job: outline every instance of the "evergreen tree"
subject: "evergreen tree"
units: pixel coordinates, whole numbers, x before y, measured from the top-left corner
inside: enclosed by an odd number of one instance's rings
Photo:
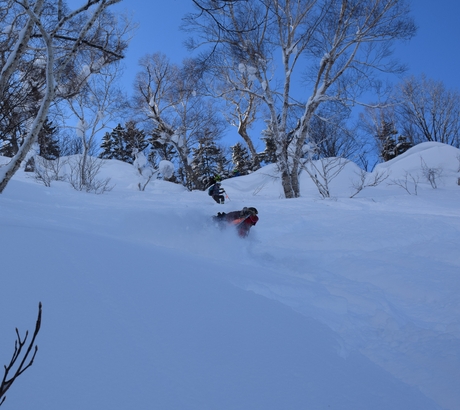
[[[226,148],[218,147],[219,151],[217,158],[217,168],[218,174],[223,178],[221,179],[229,178],[232,174],[233,166],[232,168],[232,163],[230,159],[231,155],[231,150],[230,148]]]
[[[413,145],[406,137],[401,135],[396,139],[397,131],[395,128],[393,123],[385,121],[382,121],[381,126],[377,133],[377,139],[379,142],[381,152],[381,156],[385,162],[390,160],[405,152],[413,146]]]
[[[3,91],[2,98],[0,101],[0,154],[9,157],[16,155],[24,141],[33,119],[38,112],[39,108],[39,102],[42,97],[40,86],[45,75],[43,68],[33,64],[33,59],[28,63],[25,62],[21,67],[21,75],[17,76],[11,77],[7,87]]]
[[[265,148],[261,155],[262,159],[262,161],[266,164],[276,163],[277,161],[276,149],[276,145],[273,138],[271,137],[262,138],[263,141],[264,139],[265,144]]]
[[[225,158],[222,148],[218,147],[213,139],[209,136],[206,135],[198,140],[198,147],[192,148],[193,154],[193,159],[191,165],[195,178],[194,184],[197,189],[205,189],[216,175],[220,175],[224,179],[228,174],[228,165],[229,161]]]
[[[102,139],[101,147],[102,151],[99,157],[103,159],[115,159],[132,164],[134,161],[134,151],[135,149],[140,152],[146,149],[148,145],[144,132],[136,128],[135,123],[130,121],[125,124],[125,128],[119,124],[113,129],[111,133],[106,133]]]
[[[125,125],[125,129],[123,134],[123,138],[125,145],[125,152],[130,155],[130,160],[124,161],[131,163],[134,159],[133,151],[142,152],[148,147],[148,143],[144,132],[138,129],[133,121],[128,121]]]
[[[409,141],[407,137],[401,135],[398,137],[398,141],[396,145],[395,150],[396,156],[400,155],[405,152],[409,149],[413,147],[414,145]]]
[[[240,175],[247,175],[252,169],[252,160],[247,148],[242,145],[239,141],[238,143],[231,147],[232,151],[232,161]]]
[[[261,139],[265,142],[265,148],[263,152],[259,154],[261,161],[266,164],[277,163],[276,149],[276,145],[274,139],[274,133],[273,128],[269,120],[266,129],[262,131],[262,135]]]
[[[397,133],[393,123],[383,120],[377,132],[376,138],[379,143],[380,147],[380,154],[385,162],[396,157],[396,150],[395,152],[396,144],[395,136]]]
[[[112,131],[111,133],[106,133],[102,139],[101,147],[102,153],[98,156],[103,159],[116,159],[121,160],[122,156],[122,152],[124,151],[123,140],[123,136],[124,130],[120,123]]]
[[[57,127],[53,126],[53,123],[47,119],[44,124],[38,136],[39,151],[39,155],[44,158],[48,160],[53,160],[61,156],[59,140]]]
[[[17,152],[20,146],[21,142],[21,132],[20,127],[15,127],[10,129],[6,128],[0,131],[0,155],[7,157],[13,157]]]
[[[27,117],[23,113],[18,111],[9,99],[6,99],[0,102],[0,155],[12,158],[18,151],[22,143],[26,131]]]
[[[113,159],[112,142],[112,133],[106,132],[102,138],[101,146],[100,147],[102,151],[99,156],[100,158],[105,159]]]
[[[0,156],[10,157],[9,158],[13,157],[18,150],[19,149],[18,140],[16,137],[18,135],[14,134],[14,138],[1,138],[0,141]]]
[[[52,122],[47,119],[46,120],[38,136],[38,140],[39,150],[38,154],[42,157],[48,160],[52,160],[60,157],[60,144],[57,127],[53,126]],[[0,137],[0,155],[8,157],[13,157],[17,152],[22,143],[23,135],[26,131],[22,126],[17,126],[5,135]],[[29,169],[33,170],[33,166]]]
[[[152,152],[156,152],[161,159],[167,160],[173,162],[177,159],[178,155],[173,143],[169,143],[166,139],[162,137],[161,130],[155,129],[152,134],[148,140],[148,142],[152,148]]]

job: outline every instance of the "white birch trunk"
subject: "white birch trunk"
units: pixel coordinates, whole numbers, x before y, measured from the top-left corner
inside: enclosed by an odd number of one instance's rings
[[[0,194],[1,194],[15,173],[19,168],[33,144],[38,140],[38,136],[48,115],[49,109],[55,94],[55,85],[53,69],[54,61],[54,52],[51,38],[50,38],[40,25],[39,27],[41,30],[46,45],[47,53],[46,80],[47,85],[40,106],[39,110],[26,136],[16,155],[11,160],[9,163],[0,169]],[[38,16],[30,10],[30,19],[35,25],[37,22]],[[22,38],[25,39],[26,35]]]

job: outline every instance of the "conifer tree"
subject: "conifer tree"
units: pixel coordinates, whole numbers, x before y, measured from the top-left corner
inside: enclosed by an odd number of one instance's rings
[[[125,129],[123,135],[123,139],[125,143],[125,149],[126,153],[130,155],[131,160],[126,160],[125,162],[133,163],[134,157],[132,153],[136,150],[140,152],[144,151],[148,147],[148,143],[144,131],[138,129],[133,121],[128,121],[125,125]]]
[[[218,147],[219,150],[217,158],[217,167],[218,173],[223,179],[228,178],[231,176],[232,170],[232,163],[230,159],[231,155],[231,151],[230,148],[224,148]]]
[[[205,189],[209,185],[211,180],[217,175],[219,175],[224,178],[228,176],[228,165],[229,161],[226,158],[222,148],[218,147],[213,139],[210,136],[206,135],[198,140],[198,147],[192,149],[193,153],[193,159],[191,165],[195,178],[194,184],[197,189]]]
[[[115,159],[122,160],[124,150],[123,137],[124,130],[120,123],[112,131],[111,133],[106,133],[103,138],[101,143],[102,153],[98,156],[103,159]]]
[[[58,131],[57,127],[53,126],[53,123],[47,119],[44,124],[38,136],[39,151],[39,155],[44,158],[48,160],[53,160],[60,157],[60,148],[58,135]]]
[[[276,149],[276,145],[273,138],[271,137],[263,137],[262,140],[264,140],[266,147],[265,145],[265,150],[261,153],[262,161],[266,164],[277,163]]]
[[[377,130],[377,134],[376,136],[380,146],[380,154],[384,161],[388,161],[396,157],[396,143],[395,136],[397,133],[393,123],[383,120],[382,120],[380,128]]]
[[[105,159],[111,159],[113,158],[112,145],[112,134],[108,132],[106,132],[102,138],[101,146],[100,147],[102,151],[99,156],[100,158]]]
[[[102,153],[100,154],[100,158],[105,159],[115,159],[132,164],[134,161],[134,151],[136,148],[136,152],[140,152],[146,149],[148,145],[144,132],[136,128],[135,123],[131,121],[128,121],[123,128],[120,123],[113,129],[111,133],[106,133],[103,138],[101,145]]]
[[[239,141],[238,143],[231,147],[232,151],[232,161],[240,175],[247,175],[252,169],[252,160],[247,148],[243,146]]]
[[[398,138],[398,141],[395,148],[396,156],[400,155],[405,152],[409,149],[413,147],[415,145],[411,142],[410,142],[408,138],[404,136],[400,135]]]
[[[6,100],[1,103],[0,110],[0,155],[11,158],[17,153],[21,144],[21,137],[25,132],[23,124],[19,114],[13,109],[7,100]]]
[[[262,135],[261,139],[265,142],[265,150],[259,154],[261,158],[261,162],[263,162],[266,164],[277,163],[276,149],[276,145],[274,139],[274,131],[270,121],[267,121],[267,128],[262,131]]]
[[[180,161],[178,161],[178,155],[174,145],[173,144],[165,143],[161,136],[161,132],[157,129],[154,129],[151,136],[150,136],[147,141],[150,146],[150,151],[148,156],[148,160],[155,169],[161,160],[165,160],[180,164]],[[171,182],[177,182],[181,183],[185,185],[186,178],[185,173],[182,166],[179,165],[178,169],[173,177],[168,180]]]

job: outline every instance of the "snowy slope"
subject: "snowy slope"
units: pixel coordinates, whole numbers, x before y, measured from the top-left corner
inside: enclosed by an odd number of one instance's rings
[[[43,324],[38,339],[39,351],[34,365],[13,385],[3,406],[7,409],[87,410],[94,409],[302,409],[381,410],[460,409],[460,258],[457,251],[460,235],[459,150],[439,143],[421,144],[392,161],[378,166],[374,172],[390,172],[386,181],[351,198],[357,167],[350,163],[331,184],[332,199],[322,200],[306,175],[302,181],[302,199],[282,200],[282,188],[273,165],[252,174],[222,182],[230,198],[225,205],[216,205],[205,192],[188,192],[182,187],[162,181],[151,183],[143,193],[137,190],[138,177],[129,164],[107,160],[101,177],[110,177],[115,188],[102,196],[76,192],[66,183],[56,182],[48,189],[20,171],[0,197],[0,259],[1,273],[0,364],[9,362],[14,346],[15,328],[33,330],[39,301],[43,302]],[[217,211],[231,211],[245,206],[258,207],[260,220],[245,241],[231,230],[219,231],[209,220]],[[421,158],[430,167],[442,168],[437,190],[421,177]],[[419,176],[416,196],[395,183],[409,176]]]

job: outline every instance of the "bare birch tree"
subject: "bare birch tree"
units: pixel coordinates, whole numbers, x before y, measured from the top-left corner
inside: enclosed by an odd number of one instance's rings
[[[262,102],[258,95],[260,95],[262,90],[255,92],[256,88],[260,86],[256,79],[245,70],[245,65],[238,65],[233,55],[224,52],[220,53],[215,52],[208,58],[211,60],[202,65],[206,85],[210,95],[216,99],[222,99],[226,102],[222,109],[222,113],[227,122],[236,129],[250,153],[252,164],[252,171],[260,168],[261,159],[257,151],[251,132],[258,119]],[[189,46],[193,49],[193,43]],[[245,90],[253,90],[249,93]]]
[[[89,0],[76,10],[70,10],[63,0],[3,0],[0,8],[5,17],[0,25],[7,24],[0,31],[10,33],[2,54],[0,77],[0,99],[7,93],[12,82],[23,79],[22,64],[39,64],[43,70],[43,80],[34,85],[37,87],[36,113],[29,121],[27,132],[17,153],[6,166],[0,168],[0,193],[3,191],[36,140],[53,102],[58,98],[78,93],[81,87],[92,74],[100,72],[101,68],[122,58],[123,52],[127,46],[127,38],[130,26],[126,21],[121,22],[109,13],[107,9],[122,0]]]
[[[158,53],[151,55],[147,55],[140,61],[141,71],[136,75],[134,103],[143,120],[148,132],[152,135],[156,144],[173,146],[183,170],[183,184],[190,190],[199,187],[199,175],[196,175],[191,165],[191,149],[205,133],[215,139],[219,138],[223,129],[222,121],[217,117],[215,108],[210,100],[203,96],[201,79],[196,74],[193,60],[184,61],[182,66],[172,64],[164,54]]]
[[[237,1],[195,0],[199,7],[199,13],[188,17],[188,27],[198,33],[197,39],[189,44],[196,48],[205,45],[211,45],[211,52],[223,51],[232,55],[241,72],[247,74],[258,83],[257,88],[245,88],[233,81],[232,85],[239,91],[255,95],[261,100],[268,111],[277,151],[276,155],[286,198],[300,197],[299,175],[304,165],[305,146],[309,136],[312,119],[321,103],[335,101],[344,104],[354,104],[361,92],[375,85],[375,71],[399,72],[402,68],[388,58],[391,54],[390,44],[399,39],[409,39],[415,32],[415,26],[409,15],[409,9],[405,0],[259,0]],[[294,80],[302,77],[307,80],[303,95],[293,88]],[[281,62],[276,60],[281,54]]]
[[[79,93],[67,100],[68,104],[66,105],[73,116],[77,120],[77,124],[74,131],[81,140],[82,150],[81,156],[75,164],[74,170],[74,174],[78,175],[78,186],[86,190],[94,184],[95,173],[89,171],[89,167],[94,168],[101,160],[94,158],[98,154],[91,151],[97,146],[96,137],[110,126],[109,124],[119,120],[128,108],[127,98],[118,86],[121,72],[117,63],[112,64],[101,68],[97,76],[91,76],[82,87]],[[88,175],[92,177],[92,181],[87,180]]]
[[[439,142],[451,145],[460,148],[460,93],[456,91],[447,89],[442,82],[429,79],[423,75],[418,78],[413,76],[406,79],[398,86],[395,98],[398,103],[396,110],[400,126],[404,135],[406,136],[415,144],[422,142],[431,141]]]

